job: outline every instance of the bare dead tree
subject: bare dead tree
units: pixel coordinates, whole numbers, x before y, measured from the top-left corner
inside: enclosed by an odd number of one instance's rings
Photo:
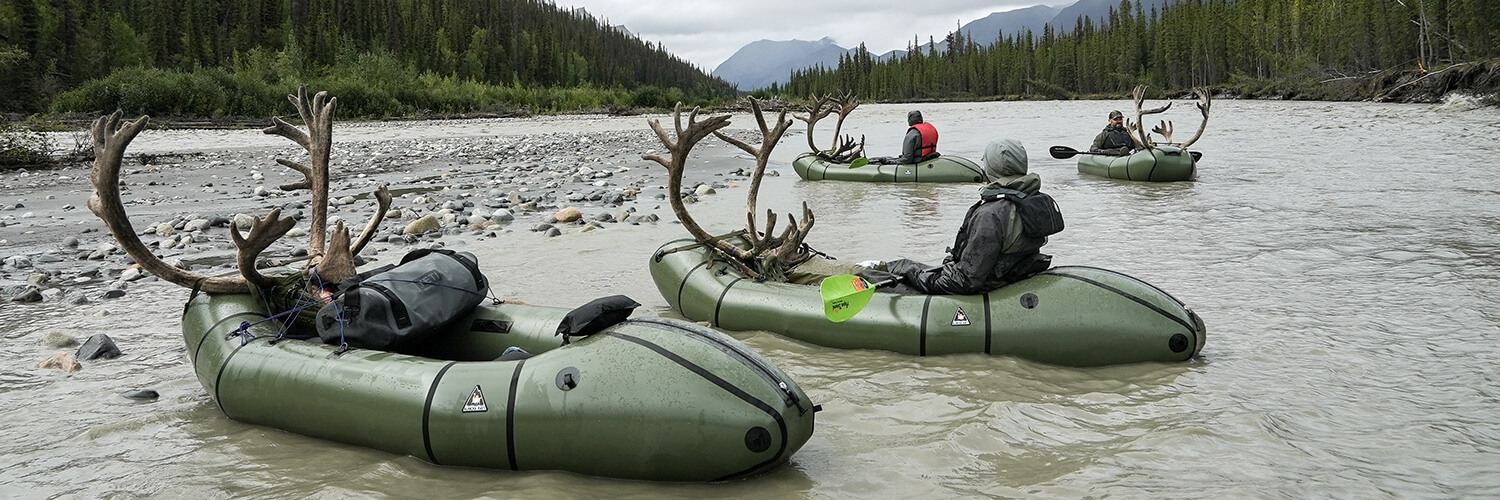
[[[809,149],[815,155],[827,161],[838,163],[848,163],[864,154],[865,139],[862,135],[857,145],[851,136],[841,136],[842,125],[849,114],[857,108],[859,103],[850,92],[840,96],[825,95],[817,99],[810,108],[807,116],[795,116],[796,119],[807,123],[807,137]],[[838,115],[833,137],[833,141],[827,150],[820,149],[815,145],[814,130],[817,122],[836,111]],[[829,106],[826,110],[823,106]]]
[[[247,235],[242,235],[237,226],[231,225],[231,236],[237,248],[236,262],[242,277],[212,277],[194,273],[167,263],[159,258],[139,239],[128,218],[120,193],[120,169],[125,149],[150,120],[145,115],[133,121],[121,122],[122,111],[95,120],[92,127],[95,161],[91,179],[95,190],[88,203],[91,210],[104,221],[124,250],[145,270],[171,283],[212,293],[248,293],[255,289],[268,289],[282,284],[280,279],[261,275],[256,265],[259,255],[293,228],[296,220],[282,218],[280,209],[274,209],[264,218],[256,217]],[[304,181],[280,186],[284,190],[310,189],[313,197],[313,217],[309,243],[310,257],[302,278],[316,271],[322,282],[337,282],[355,276],[354,257],[372,238],[392,201],[387,186],[381,186],[374,194],[378,204],[377,211],[357,243],[351,246],[347,230],[339,223],[331,239],[325,240],[329,183],[328,161],[336,100],[321,92],[309,100],[305,85],[291,99],[310,131],[304,132],[278,118],[273,118],[273,125],[265,133],[285,136],[307,149],[311,157],[310,166],[278,158],[279,163],[304,174]]]
[[[729,115],[712,116],[699,123],[695,107],[689,115],[687,128],[683,127],[681,103],[674,108],[675,138],[662,127],[658,120],[652,119],[648,123],[669,152],[670,159],[655,154],[643,155],[644,159],[655,161],[668,169],[670,202],[678,219],[695,239],[732,263],[747,276],[756,279],[764,279],[768,266],[776,265],[788,267],[801,262],[810,256],[803,242],[816,221],[807,203],[803,204],[803,218],[800,223],[788,214],[788,225],[775,237],[777,215],[768,209],[765,232],[757,231],[755,216],[758,191],[772,151],[791,124],[784,109],[778,115],[774,127],[768,124],[757,100],[749,98],[763,139],[757,147],[718,132],[729,124]],[[681,193],[683,171],[691,148],[710,133],[756,157],[756,166],[747,198],[746,229],[734,234],[743,234],[750,243],[750,249],[742,248],[707,232],[691,217],[684,204]]]

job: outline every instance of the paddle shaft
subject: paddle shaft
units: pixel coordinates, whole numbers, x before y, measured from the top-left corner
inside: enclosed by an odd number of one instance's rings
[[[1080,154],[1109,154],[1111,153],[1097,152],[1079,151],[1066,146],[1052,146],[1049,150],[1050,155],[1057,159],[1066,159],[1071,158]]]
[[[1066,146],[1052,146],[1049,150],[1050,155],[1057,159],[1068,159],[1081,154],[1101,154],[1113,156],[1119,156],[1112,153],[1101,152],[1079,151]],[[1202,157],[1202,153],[1197,151],[1190,151],[1189,153],[1193,158],[1195,162]]]

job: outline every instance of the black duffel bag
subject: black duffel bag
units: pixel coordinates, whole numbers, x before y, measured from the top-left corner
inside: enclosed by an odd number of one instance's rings
[[[333,300],[318,311],[316,324],[319,337],[326,343],[375,350],[399,350],[441,330],[447,325],[468,315],[488,294],[488,281],[479,269],[476,258],[472,253],[440,249],[424,249],[410,252],[395,266],[341,287]]]

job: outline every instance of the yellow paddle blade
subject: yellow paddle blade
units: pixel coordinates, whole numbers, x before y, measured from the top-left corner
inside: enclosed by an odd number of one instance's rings
[[[820,283],[820,292],[822,297],[826,317],[833,322],[842,322],[851,318],[863,309],[871,299],[876,288],[859,276],[853,275],[840,275],[826,278]]]

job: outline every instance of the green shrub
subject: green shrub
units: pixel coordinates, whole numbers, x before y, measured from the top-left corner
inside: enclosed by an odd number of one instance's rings
[[[42,134],[21,127],[10,125],[2,125],[0,129],[0,169],[29,167],[48,166],[54,163],[53,154],[53,149],[50,143]]]
[[[89,81],[52,99],[51,112],[99,114],[119,109],[133,115],[225,117],[259,117],[290,114],[285,96],[304,83],[313,91],[323,91],[339,99],[338,117],[346,119],[466,114],[476,112],[590,112],[638,107],[669,109],[676,103],[689,101],[682,89],[646,86],[632,90],[618,88],[602,89],[588,85],[562,88],[522,87],[518,84],[496,85],[450,75],[423,73],[385,52],[367,52],[339,58],[336,65],[320,75],[306,75],[301,71],[301,53],[295,47],[277,52],[255,49],[236,55],[229,69],[216,68],[182,71],[134,67],[117,69],[107,77]],[[697,98],[692,105],[712,105],[713,99]]]

